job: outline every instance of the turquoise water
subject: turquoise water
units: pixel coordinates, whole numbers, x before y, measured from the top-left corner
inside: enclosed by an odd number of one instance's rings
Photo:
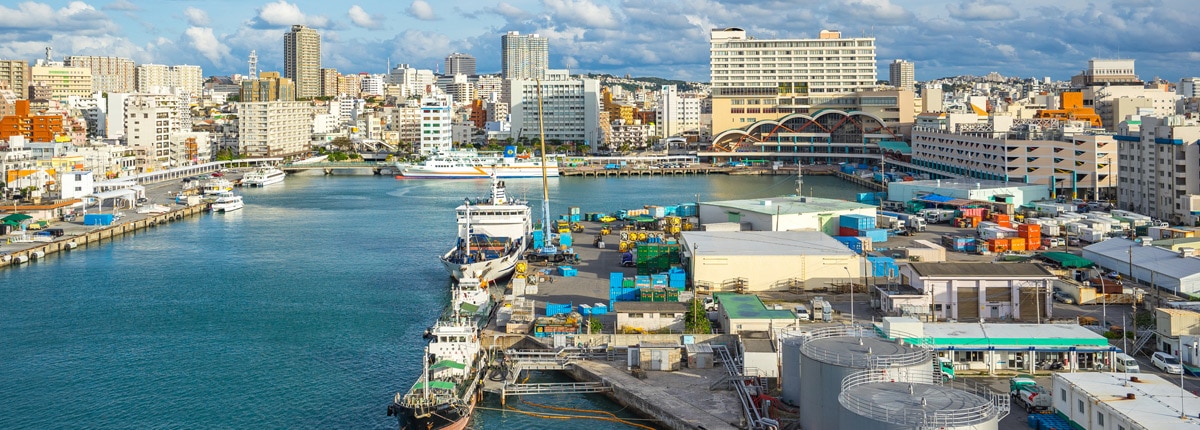
[[[397,422],[384,413],[395,392],[407,390],[419,373],[423,329],[432,322],[447,300],[448,280],[436,257],[454,238],[453,208],[464,198],[486,194],[487,181],[426,181],[357,176],[298,176],[276,186],[244,190],[246,209],[232,213],[199,216],[54,256],[27,265],[0,270],[0,405],[0,428],[394,428]],[[551,181],[552,214],[564,213],[567,205],[593,212],[693,201],[774,196],[794,192],[794,177],[711,177],[663,178],[559,178]],[[475,429],[562,426],[562,422],[488,410],[499,402],[488,401],[472,422]],[[618,409],[602,396],[532,397],[531,401],[585,409]],[[829,177],[809,177],[804,180],[816,196],[847,197],[860,190]],[[540,180],[508,180],[509,194],[540,200]],[[590,429],[624,428],[616,423],[585,421]]]

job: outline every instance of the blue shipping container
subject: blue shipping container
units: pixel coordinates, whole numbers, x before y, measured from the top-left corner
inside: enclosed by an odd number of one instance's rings
[[[876,227],[876,219],[874,216],[855,214],[850,214],[846,215],[841,215],[839,219],[839,226],[861,230],[872,229]]]
[[[857,253],[863,253],[862,239],[858,237],[850,236],[834,236],[834,239],[844,244],[853,251]]]
[[[635,287],[640,288],[647,287],[651,287],[651,281],[650,276],[643,275],[639,275],[635,277]]]
[[[84,214],[84,225],[111,225],[114,220],[114,216],[111,214]]]
[[[885,277],[898,275],[899,269],[894,259],[889,257],[867,257],[869,269],[868,276]]]
[[[546,309],[546,316],[551,316],[561,314],[566,314],[572,312],[573,308],[572,303],[562,304],[556,304],[547,302]]]
[[[562,233],[559,238],[559,245],[562,246],[571,247],[573,243],[573,239],[571,233]]]
[[[607,314],[610,307],[603,303],[596,303],[592,305],[592,315],[600,315]]]
[[[623,275],[624,276],[622,272],[610,272],[610,288],[622,288]]]
[[[860,232],[861,236],[869,238],[873,243],[881,243],[887,241],[888,234],[888,230],[884,229],[875,229],[873,228],[861,231]]]
[[[560,276],[565,277],[573,277],[577,276],[578,272],[579,271],[571,266],[559,266],[558,268]]]
[[[682,217],[692,217],[697,216],[697,205],[694,203],[686,203],[678,205],[676,212],[676,215]]]

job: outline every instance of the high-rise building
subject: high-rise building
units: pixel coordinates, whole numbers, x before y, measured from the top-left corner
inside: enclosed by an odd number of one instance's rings
[[[292,101],[269,101],[265,102],[238,103],[238,154],[253,157],[286,157],[306,154],[310,149],[310,134],[312,126],[312,110],[309,103]]]
[[[675,85],[663,85],[658,94],[657,109],[657,135],[664,138],[678,136],[688,132],[694,132],[700,129],[700,96],[680,94]]]
[[[548,141],[556,140],[564,143],[571,142],[581,145],[586,143],[594,151],[598,142],[601,128],[599,122],[600,100],[600,90],[599,81],[595,79],[577,78],[561,80],[541,80],[542,107],[545,138]],[[539,138],[538,84],[533,80],[509,80],[510,118],[513,138],[533,141]]]
[[[90,69],[92,73],[92,90],[98,92],[109,92],[124,93],[136,91],[136,65],[133,60],[127,58],[94,56],[68,56],[65,60],[65,65],[71,67],[85,67]]]
[[[1200,221],[1200,182],[1191,166],[1200,165],[1200,152],[1197,148],[1200,137],[1200,123],[1181,115],[1156,116],[1135,116],[1117,126],[1117,139],[1119,158],[1118,208],[1127,210],[1166,221],[1174,225],[1196,226]]]
[[[452,98],[448,95],[443,94],[432,96],[423,97],[421,101],[421,133],[419,150],[422,155],[434,154],[449,151],[453,146],[452,133]]]
[[[339,95],[338,80],[339,74],[335,68],[320,68],[321,82],[321,97],[335,97]]]
[[[316,31],[303,25],[293,25],[290,32],[284,34],[284,51],[285,77],[292,79],[296,86],[296,94],[298,98],[312,98],[322,95],[321,66],[321,37]]]
[[[911,91],[915,91],[915,81],[914,64],[910,62],[898,59],[889,65],[890,84],[894,87]]]
[[[136,93],[171,93],[179,91],[200,95],[203,85],[203,76],[201,66],[189,65],[180,65],[170,66],[158,64],[144,64],[136,66]]]
[[[461,53],[453,53],[445,58],[445,70],[444,74],[452,76],[457,74],[468,75],[476,75],[476,60],[472,55]]]
[[[526,35],[521,35],[516,31],[510,31],[501,37],[502,59],[502,77],[506,79],[544,79],[548,64],[548,57],[549,49],[548,40],[536,34]]]
[[[125,137],[129,146],[134,147],[138,146],[146,148],[148,156],[152,159],[165,162],[171,158],[171,134],[182,130],[178,115],[179,97],[172,94],[134,94],[125,100]]]
[[[877,79],[875,38],[842,38],[840,32],[823,30],[817,39],[761,39],[748,37],[745,30],[736,27],[711,30],[710,49],[713,133],[717,134],[730,129],[745,127],[760,120],[775,119],[794,113],[810,114],[825,108],[851,109],[856,106],[839,106],[845,96],[874,86]]]
[[[18,98],[27,98],[28,88],[30,84],[31,70],[28,62],[24,60],[0,60],[0,84],[6,85],[8,89],[13,90]]]
[[[72,96],[86,97],[92,94],[92,77],[90,69],[81,67],[51,66],[34,66],[30,68],[31,72],[30,86],[48,86],[48,99],[63,101]]]
[[[28,142],[52,142],[56,136],[64,133],[63,117],[59,115],[31,115],[29,100],[15,100],[15,106],[14,115],[0,117],[0,140],[7,141],[10,136],[23,136]]]

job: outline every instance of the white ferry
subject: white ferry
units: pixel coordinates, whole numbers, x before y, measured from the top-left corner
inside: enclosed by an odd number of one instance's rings
[[[442,261],[448,272],[456,279],[475,278],[488,282],[502,278],[512,273],[518,260],[526,249],[526,238],[532,229],[531,209],[525,202],[509,199],[506,195],[504,182],[493,176],[491,195],[489,201],[467,202],[457,208],[458,237],[454,246],[442,256]]]
[[[486,178],[494,174],[500,178],[528,178],[541,177],[543,173],[541,157],[534,157],[527,154],[516,154],[513,145],[505,148],[504,154],[497,153],[479,152],[472,150],[459,150],[437,154],[422,162],[415,164],[397,163],[396,168],[404,178],[428,179],[433,178]],[[559,159],[548,157],[546,161],[546,176],[559,177]]]
[[[262,167],[246,174],[243,178],[241,182],[243,186],[252,187],[261,187],[281,182],[284,180],[286,173],[274,167]]]

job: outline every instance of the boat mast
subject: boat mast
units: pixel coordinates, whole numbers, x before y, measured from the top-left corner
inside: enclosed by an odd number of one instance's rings
[[[535,80],[538,102],[538,116],[539,136],[541,148],[541,162],[543,193],[542,210],[543,208],[543,231],[546,242],[549,243],[550,235],[550,213],[548,193],[548,180],[545,137],[544,132],[543,102],[540,78]]]

